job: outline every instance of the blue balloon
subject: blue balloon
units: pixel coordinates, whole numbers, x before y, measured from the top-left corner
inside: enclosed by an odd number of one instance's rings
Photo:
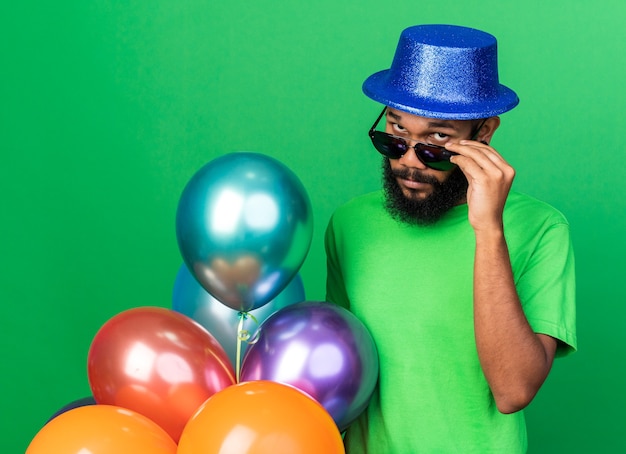
[[[179,270],[174,284],[172,308],[196,321],[211,333],[225,350],[234,366],[237,362],[238,327],[240,318],[239,312],[224,305],[207,292],[197,281],[189,271],[184,263]],[[305,300],[305,291],[301,277],[298,273],[282,292],[267,304],[248,313],[255,318],[248,316],[244,322],[244,328],[253,333],[262,322],[277,310]],[[248,346],[244,342],[241,347]],[[241,352],[245,352],[243,347]]]
[[[249,152],[236,152],[219,157],[202,167],[187,184],[180,198],[176,215],[176,231],[179,248],[187,267],[203,288],[223,304],[235,310],[247,312],[265,305],[283,290],[297,273],[307,255],[312,240],[313,224],[311,205],[307,193],[297,176],[283,164],[270,156]]]
[[[75,408],[90,405],[95,405],[97,404],[93,396],[87,396],[89,397],[84,397],[71,402],[65,405],[59,409],[49,418],[47,422],[50,422],[51,420],[64,413]]]

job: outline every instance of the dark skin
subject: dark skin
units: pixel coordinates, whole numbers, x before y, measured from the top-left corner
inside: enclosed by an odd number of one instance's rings
[[[551,368],[557,348],[557,341],[550,336],[533,332],[523,312],[514,282],[502,219],[505,203],[513,182],[515,171],[495,149],[488,145],[500,122],[499,116],[488,118],[481,128],[475,141],[469,140],[475,122],[464,120],[448,120],[428,119],[390,108],[387,113],[386,132],[404,137],[408,140],[441,145],[458,154],[451,159],[464,173],[468,181],[468,190],[465,198],[458,202],[468,204],[468,217],[475,234],[474,291],[474,316],[475,338],[480,363],[500,413],[511,413],[521,410],[530,403],[544,382]],[[411,150],[398,159],[390,160],[391,168],[407,167],[443,181],[452,171],[443,172],[427,168]],[[397,179],[406,197],[426,198],[432,190],[432,185],[408,180]]]

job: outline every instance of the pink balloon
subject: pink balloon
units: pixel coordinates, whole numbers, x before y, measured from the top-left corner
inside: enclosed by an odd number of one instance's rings
[[[88,356],[88,376],[94,398],[98,404],[109,404],[133,410],[153,420],[177,442],[186,423],[203,402],[217,392],[236,383],[233,367],[225,351],[210,333],[190,318],[169,309],[153,307],[144,307],[127,310],[115,316],[104,324],[93,339]]]

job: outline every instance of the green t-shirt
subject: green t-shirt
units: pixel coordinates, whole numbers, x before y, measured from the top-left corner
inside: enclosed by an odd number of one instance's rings
[[[368,409],[347,430],[346,441],[347,453],[399,454],[436,453],[524,453],[527,445],[526,430],[523,412],[505,415],[498,411],[478,360],[473,329],[473,269],[475,237],[467,217],[467,204],[455,207],[433,226],[417,226],[396,222],[384,209],[382,191],[356,198],[337,210],[330,221],[326,234],[326,248],[328,264],[327,300],[348,308],[366,325],[376,342],[380,363],[379,383]],[[526,316],[535,332],[550,335],[560,341],[557,355],[561,356],[576,349],[574,261],[567,220],[557,210],[533,198],[512,191],[508,198],[504,214],[505,232],[516,285]]]

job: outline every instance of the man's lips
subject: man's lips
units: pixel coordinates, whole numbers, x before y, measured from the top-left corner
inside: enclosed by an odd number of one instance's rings
[[[435,178],[429,175],[424,175],[416,171],[412,171],[408,169],[403,170],[398,170],[393,173],[396,179],[401,186],[412,189],[423,189],[429,186],[435,186],[438,182]]]
[[[400,184],[408,188],[415,189],[422,189],[428,186],[431,186],[431,184],[426,182],[413,180],[414,179],[409,179],[398,177],[397,179],[399,183]]]

